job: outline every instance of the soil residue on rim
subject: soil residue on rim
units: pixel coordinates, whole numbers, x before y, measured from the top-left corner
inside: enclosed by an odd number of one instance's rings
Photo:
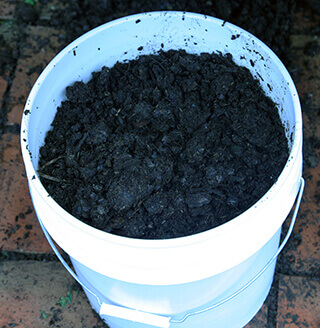
[[[43,183],[54,199],[68,211],[81,220],[101,230],[128,237],[153,239],[178,237],[204,231],[226,222],[246,210],[265,194],[279,176],[288,158],[288,145],[276,106],[263,92],[258,81],[254,80],[249,70],[233,63],[231,55],[210,54],[192,55],[182,51],[159,52],[159,54],[144,56],[130,62],[120,63],[92,74],[92,79],[86,84],[80,81],[66,88],[67,100],[61,104],[41,151],[40,174]]]
[[[138,1],[122,0],[98,0],[94,1],[88,0],[61,0],[66,6],[61,10],[56,10],[50,22],[54,26],[64,26],[67,31],[67,44],[89,30],[116,18],[138,13],[152,11],[186,11],[200,13],[223,19],[241,27],[250,32],[259,38],[269,46],[281,57],[286,57],[289,44],[289,31],[291,27],[293,13],[296,7],[296,0],[280,0],[276,1],[268,0],[256,0],[252,1],[242,0],[166,0],[162,1],[152,0],[142,0]]]

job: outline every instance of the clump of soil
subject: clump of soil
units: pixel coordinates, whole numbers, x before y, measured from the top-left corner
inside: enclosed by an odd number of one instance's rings
[[[258,81],[253,78],[249,70],[234,63],[231,55],[212,54],[190,55],[186,51],[172,51],[145,56],[92,73],[92,79],[86,84],[80,81],[66,88],[67,100],[61,104],[40,153],[40,177],[51,196],[63,207],[79,219],[99,229],[116,234],[136,238],[158,239],[185,236],[210,229],[226,222],[249,208],[267,192],[280,175],[288,157],[288,145],[276,105],[263,92]]]

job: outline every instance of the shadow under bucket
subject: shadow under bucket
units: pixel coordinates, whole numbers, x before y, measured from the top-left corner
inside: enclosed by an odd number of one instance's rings
[[[262,305],[269,292],[273,279],[276,259],[289,237],[293,227],[302,195],[304,183],[302,177],[302,123],[300,103],[294,84],[285,67],[270,49],[255,37],[240,28],[215,18],[198,14],[177,12],[152,12],[125,17],[103,25],[87,33],[68,46],[52,60],[37,80],[28,98],[22,120],[21,135],[22,150],[32,199],[39,221],[48,240],[59,258],[75,279],[82,285],[93,307],[112,328],[133,327],[221,328],[242,327],[252,319]],[[37,173],[40,148],[61,101],[65,100],[65,88],[78,80],[89,81],[92,72],[106,66],[111,67],[118,61],[135,59],[139,55],[155,53],[160,50],[184,49],[189,53],[214,52],[231,53],[236,64],[247,67],[260,82],[263,89],[278,106],[279,112],[288,140],[290,153],[288,161],[277,181],[257,203],[242,214],[228,222],[211,230],[185,237],[159,240],[142,240],[113,235],[94,228],[78,220],[63,209],[52,199],[41,183]],[[297,198],[296,206],[288,234],[279,247],[281,227]],[[66,264],[52,242],[51,238],[70,256],[76,275]]]

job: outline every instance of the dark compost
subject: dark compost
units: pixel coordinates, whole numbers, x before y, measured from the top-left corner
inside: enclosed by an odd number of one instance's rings
[[[288,157],[288,144],[276,105],[262,90],[259,83],[246,68],[238,66],[233,62],[231,55],[211,54],[192,55],[182,51],[171,51],[145,56],[141,56],[135,60],[117,64],[111,68],[103,67],[101,71],[92,73],[92,78],[87,84],[79,80],[66,89],[66,99],[59,107],[51,128],[46,137],[45,144],[40,150],[39,176],[50,195],[66,210],[82,221],[101,230],[128,237],[148,239],[159,239],[185,236],[204,231],[229,221],[250,207],[262,197],[275,182],[283,169]]]

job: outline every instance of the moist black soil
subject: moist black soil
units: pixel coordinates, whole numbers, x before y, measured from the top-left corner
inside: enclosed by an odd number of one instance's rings
[[[249,208],[267,192],[277,179],[288,159],[288,145],[276,105],[263,92],[258,81],[254,79],[248,69],[235,65],[231,55],[211,54],[192,55],[181,51],[161,52],[146,56],[92,73],[92,79],[86,84],[80,81],[66,88],[66,100],[61,104],[42,148],[39,173],[43,183],[53,198],[64,208],[82,221],[99,229],[119,235],[137,238],[152,239],[170,238],[194,234],[223,224]]]

